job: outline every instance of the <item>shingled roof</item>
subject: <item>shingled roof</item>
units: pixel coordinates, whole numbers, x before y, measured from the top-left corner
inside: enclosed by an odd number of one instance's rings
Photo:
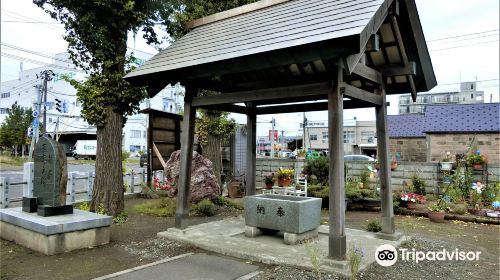
[[[410,114],[406,115],[388,115],[387,119],[389,134],[389,138],[403,138],[426,137],[423,131],[424,119],[424,114]]]
[[[371,36],[376,33],[381,40],[380,48],[376,47],[374,51],[368,52],[366,65],[375,69],[402,66],[403,61],[388,14],[396,15],[408,60],[415,63],[414,83],[417,91],[426,91],[431,89],[436,83],[414,0],[401,0],[391,10],[394,0],[268,0],[258,2],[261,6],[257,9],[238,8],[240,13],[225,12],[209,16],[207,20],[202,19],[195,21],[194,28],[186,35],[130,73],[125,78],[135,85],[148,86],[149,95],[154,95],[169,83],[194,84],[201,88],[227,92],[241,91],[331,80],[331,68],[339,59],[363,53]],[[406,76],[388,77],[385,90],[389,94],[410,92],[411,88]]]
[[[423,132],[428,133],[466,133],[489,132],[500,132],[500,103],[481,103],[479,104],[465,104],[443,105],[431,105],[426,107],[425,118],[423,128]]]

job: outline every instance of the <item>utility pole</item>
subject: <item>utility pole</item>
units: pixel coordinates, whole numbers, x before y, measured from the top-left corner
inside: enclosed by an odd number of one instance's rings
[[[38,123],[39,118],[39,114],[41,107],[41,92],[40,85],[36,85],[35,87],[37,90],[37,98],[35,104],[34,102],[34,106],[36,114],[32,115],[34,116],[34,120],[32,124],[33,130],[32,140],[30,146],[29,154],[29,158],[32,158],[33,153],[34,149],[35,146],[38,141],[39,135],[39,121]]]
[[[285,146],[285,142],[284,133],[286,131],[282,130],[281,132],[282,144],[282,150],[283,150]]]
[[[47,85],[47,81],[50,81],[55,74],[52,70],[45,70],[41,72],[41,77],[43,80],[43,95],[44,93],[43,102],[43,135],[47,137],[47,125],[46,119],[47,111],[46,113],[47,93],[48,89]]]
[[[307,153],[307,144],[306,146],[307,136],[306,132],[307,126],[307,119],[304,111],[303,113],[303,148],[306,153]]]
[[[272,117],[272,122],[271,120],[272,125],[271,140],[271,158],[274,158],[274,152],[275,136],[274,138],[275,134],[275,119],[276,118]]]

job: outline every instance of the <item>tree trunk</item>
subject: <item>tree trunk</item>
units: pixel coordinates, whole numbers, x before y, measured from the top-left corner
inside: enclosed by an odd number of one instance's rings
[[[221,137],[219,136],[209,134],[207,138],[207,143],[204,147],[203,152],[204,156],[208,158],[213,164],[213,171],[219,185],[220,187],[221,185],[221,179],[222,163],[221,150],[220,152],[221,146]]]
[[[115,217],[123,211],[124,207],[124,189],[122,169],[122,115],[114,111],[112,107],[108,106],[105,110],[106,115],[105,126],[97,129],[97,144],[94,186],[90,210],[96,212],[102,209],[108,214]]]

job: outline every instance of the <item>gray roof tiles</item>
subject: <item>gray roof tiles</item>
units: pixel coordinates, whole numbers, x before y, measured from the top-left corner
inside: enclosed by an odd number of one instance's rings
[[[360,34],[384,2],[384,0],[338,0],[334,1],[316,0],[297,0],[279,4],[197,27],[169,47],[153,57],[140,67],[126,76],[131,77],[154,72],[165,71],[260,53],[343,37]]]
[[[407,115],[391,115],[387,116],[387,120],[389,133],[389,137],[394,138],[406,138],[421,137],[425,137],[423,130],[424,118],[424,114],[409,114]]]
[[[389,137],[394,138],[401,138],[424,137],[426,133],[483,133],[500,132],[500,103],[483,103],[479,104],[459,104],[427,105],[425,114],[393,115],[387,116],[389,133]]]
[[[447,132],[451,133],[466,132],[500,132],[500,103],[481,103],[478,104],[435,105],[427,106],[426,109],[423,131],[428,133],[431,132],[438,133]]]

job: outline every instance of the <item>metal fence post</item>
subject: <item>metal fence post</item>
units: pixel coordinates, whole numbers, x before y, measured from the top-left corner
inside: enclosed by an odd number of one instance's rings
[[[93,171],[89,171],[88,173],[87,186],[87,199],[90,200],[92,199],[93,190],[94,180],[94,176],[95,176]]]
[[[33,193],[34,175],[34,162],[26,162],[24,164],[23,181],[27,183],[23,185],[23,197],[33,197]]]
[[[8,178],[4,177],[0,177],[0,182],[1,186],[0,195],[1,208],[8,208],[9,204],[9,200],[8,196],[9,190],[9,185]]]
[[[69,186],[70,203],[75,203],[75,172],[70,172],[69,175],[69,181],[68,188]]]
[[[134,193],[134,187],[135,181],[134,174],[134,170],[130,170],[130,193]]]

